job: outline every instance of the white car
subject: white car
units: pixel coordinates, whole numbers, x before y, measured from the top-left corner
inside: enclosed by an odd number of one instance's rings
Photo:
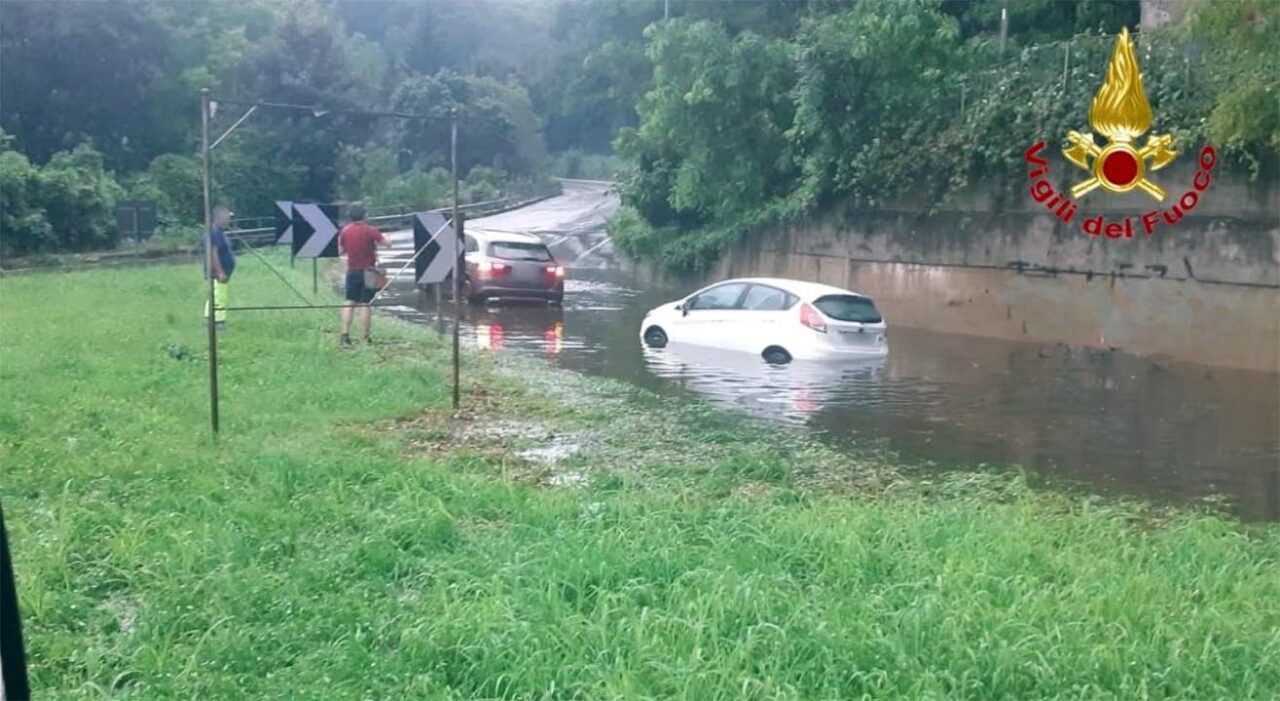
[[[640,338],[648,347],[661,348],[670,343],[688,344],[755,354],[771,364],[783,364],[794,360],[824,360],[886,355],[888,351],[885,322],[870,298],[851,291],[816,283],[774,278],[745,278],[724,281],[702,289],[683,299],[662,305],[649,311],[641,325]]]

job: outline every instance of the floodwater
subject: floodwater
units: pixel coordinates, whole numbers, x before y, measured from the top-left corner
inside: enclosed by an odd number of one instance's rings
[[[1075,484],[1097,492],[1176,502],[1214,501],[1249,519],[1280,520],[1280,375],[1156,362],[1119,352],[944,334],[890,325],[888,358],[832,365],[795,362],[786,366],[768,366],[753,356],[677,346],[659,350],[644,348],[636,335],[645,310],[691,291],[644,289],[610,263],[601,228],[574,214],[571,233],[547,224],[548,210],[581,212],[557,197],[527,219],[563,261],[580,261],[570,272],[563,309],[538,304],[468,307],[462,329],[464,346],[495,352],[536,355],[573,370],[620,379],[661,392],[689,393],[743,414],[800,427],[839,447],[881,443],[908,459],[961,468],[983,464],[1018,465],[1052,481]],[[449,303],[438,318],[433,297],[406,286],[399,295],[401,315],[430,324],[448,324]],[[503,229],[519,229],[521,210],[502,215]],[[566,192],[566,196],[590,204],[592,192]]]

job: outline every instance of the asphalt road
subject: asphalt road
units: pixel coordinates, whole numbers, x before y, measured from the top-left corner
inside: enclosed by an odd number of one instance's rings
[[[555,256],[570,268],[608,268],[614,265],[613,248],[607,234],[607,223],[620,203],[609,182],[563,179],[563,194],[515,210],[464,222],[465,229],[498,232],[517,232],[538,235],[544,240]],[[393,273],[408,262],[413,253],[413,237],[410,229],[387,233],[394,246],[380,257]]]

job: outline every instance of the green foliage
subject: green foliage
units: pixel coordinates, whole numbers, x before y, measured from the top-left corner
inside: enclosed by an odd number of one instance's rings
[[[622,205],[609,222],[609,233],[614,243],[629,256],[654,260],[666,269],[679,275],[689,275],[704,271],[714,264],[725,249],[740,241],[750,225],[703,225],[693,236],[674,225],[656,226],[650,224],[632,205]],[[762,216],[754,221],[764,221]]]
[[[649,55],[654,64],[652,87],[640,102],[641,128],[623,131],[615,143],[620,154],[641,164],[644,177],[632,178],[629,199],[653,224],[724,222],[742,218],[786,193],[785,189],[797,171],[784,131],[793,119],[793,106],[787,90],[794,81],[790,49],[785,42],[767,39],[749,32],[731,38],[722,26],[705,21],[673,21],[649,28]]]
[[[1219,84],[1221,90],[1209,116],[1208,131],[1211,139],[1248,163],[1256,175],[1265,169],[1271,177],[1280,172],[1280,53],[1276,49],[1280,28],[1280,4],[1269,0],[1240,0],[1228,3],[1217,3],[1201,0],[1190,8],[1184,31],[1189,41],[1214,47],[1212,62],[1206,62],[1207,78]]]
[[[110,247],[114,244],[117,237],[114,215],[115,204],[124,191],[109,172],[105,171],[103,155],[85,145],[80,145],[71,151],[56,153],[41,170],[40,195],[49,223],[62,246],[73,250]]]
[[[152,160],[148,172],[149,178],[158,192],[157,205],[161,214],[167,218],[185,222],[203,222],[203,186],[200,163],[196,158],[172,154],[163,154]]]
[[[397,175],[386,181],[382,187],[374,190],[372,195],[361,199],[369,205],[377,207],[387,207],[397,205],[407,205],[414,209],[428,209],[441,206],[451,198],[451,178],[449,172],[441,168],[435,168],[429,171],[412,171]]]
[[[449,171],[438,167],[427,170],[411,169],[401,173],[396,158],[389,150],[380,148],[359,149],[348,147],[341,156],[339,198],[345,201],[359,201],[371,208],[387,208],[403,206],[419,210],[445,206],[452,201],[452,178]],[[478,202],[519,195],[546,185],[545,181],[539,178],[515,176],[495,168],[476,166],[459,182],[459,198],[462,203]]]
[[[5,147],[8,137],[0,131],[0,231],[0,252],[4,255],[23,255],[59,250],[81,250],[114,246],[117,236],[114,214],[115,204],[126,191],[105,168],[102,154],[83,144],[70,151],[56,153],[42,168],[31,164],[26,157]]]
[[[559,177],[574,179],[601,180],[614,180],[621,176],[627,168],[628,161],[616,155],[608,155],[586,152],[576,149],[571,149],[554,155],[548,168],[550,173]]]
[[[398,204],[439,200],[443,189],[436,169],[449,166],[448,121],[406,123],[396,118],[355,116],[346,110],[387,110],[394,105],[446,117],[453,106],[460,110],[463,173],[482,165],[528,180],[545,166],[540,121],[522,79],[532,79],[549,36],[541,13],[494,0],[460,3],[435,0],[409,5],[332,2],[325,0],[194,0],[182,3],[56,3],[18,0],[6,3],[0,29],[0,65],[7,67],[0,85],[0,124],[14,136],[12,148],[38,164],[84,143],[103,154],[102,168],[119,173],[129,192],[157,202],[162,218],[181,226],[202,221],[203,197],[197,153],[201,130],[197,108],[202,87],[225,99],[260,99],[317,106],[317,111],[258,110],[212,153],[213,197],[247,216],[269,215],[274,199],[329,201],[346,191],[373,192],[371,199]],[[64,173],[54,177],[47,196],[15,197],[25,203],[5,212],[6,251],[110,244],[97,201],[74,213],[89,223],[42,210],[44,199],[55,198],[64,210],[70,185]],[[352,173],[349,153],[364,150],[407,154],[417,174],[388,171],[364,176],[364,183],[338,182]],[[38,190],[17,154],[6,157],[6,191]],[[221,102],[210,121],[211,136],[217,137],[245,112],[243,106]],[[483,199],[509,187],[482,173],[466,195]],[[515,21],[508,26],[491,20],[498,13]],[[57,231],[62,225],[75,226],[78,234]],[[89,170],[81,180],[102,179]]]
[[[859,4],[855,9],[807,23],[797,40],[800,58],[795,90],[795,119],[790,136],[803,164],[804,176],[798,192],[807,204],[840,194],[871,203],[917,182],[919,171],[929,167],[930,137],[942,117],[936,97],[942,94],[957,54],[959,34],[956,21],[938,11],[935,0],[913,0],[909,2]]]
[[[398,110],[431,116],[435,119],[410,121],[398,128],[400,147],[415,154],[420,164],[447,164],[450,144],[450,118],[456,112],[459,126],[458,168],[465,172],[478,165],[486,165],[518,173],[533,173],[544,166],[545,150],[541,136],[539,118],[534,112],[526,90],[521,84],[480,76],[470,76],[448,71],[442,71],[432,76],[415,76],[403,80],[393,93],[392,102]]]
[[[649,29],[649,56],[653,64],[652,86],[640,104],[640,127],[620,133],[614,147],[634,163],[623,198],[652,229],[630,237],[656,257],[681,270],[715,261],[715,247],[732,244],[745,232],[838,201],[874,208],[903,203],[928,211],[961,189],[980,183],[994,191],[996,203],[1022,187],[1023,149],[1038,140],[1056,141],[1070,130],[1088,129],[1086,108],[1101,85],[1118,23],[1136,16],[1136,3],[1056,3],[1033,0],[1012,7],[1010,26],[1016,37],[1003,57],[995,49],[988,14],[1000,12],[996,3],[941,3],[936,0],[914,0],[890,3],[860,3],[805,18],[790,40],[768,40],[789,62],[764,78],[750,72],[751,62],[729,47],[744,46],[748,32],[733,38],[723,26],[675,21]],[[1210,140],[1226,160],[1247,163],[1255,175],[1280,172],[1280,54],[1274,50],[1280,31],[1280,2],[1249,0],[1237,3],[1202,2],[1194,7],[1183,25],[1138,34],[1145,89],[1156,116],[1154,131],[1173,133],[1178,148],[1193,151]],[[737,71],[770,86],[769,129],[748,131],[760,104],[716,81]],[[1106,25],[1102,34],[1065,35],[1098,23]],[[755,162],[744,167],[731,159],[736,153],[751,153]],[[1066,42],[1034,44],[1057,35],[1071,37]],[[639,231],[632,222],[623,222],[619,231]]]
[[[0,131],[0,254],[7,255],[23,252],[45,250],[53,247],[54,241],[51,228],[42,205],[39,169],[31,164],[25,156],[6,147],[7,137]]]
[[[971,0],[943,0],[940,9],[956,18],[963,36],[985,40],[999,36],[1001,11],[1008,10],[1008,44],[1013,49],[1071,38],[1078,34],[1094,32],[1113,32],[1120,26],[1137,27],[1141,16],[1140,0],[1076,0],[1069,2],[1054,0],[1017,0],[1013,2],[975,2]]]
[[[336,167],[330,166],[326,175],[320,176],[280,152],[291,149],[291,145],[282,145],[271,129],[246,128],[220,146],[212,155],[211,169],[214,203],[226,204],[239,214],[264,216],[274,212],[274,200],[319,201],[328,200],[331,195],[327,189],[312,189],[318,180],[336,180]],[[196,221],[203,221],[202,213]],[[278,154],[274,159],[268,154]]]

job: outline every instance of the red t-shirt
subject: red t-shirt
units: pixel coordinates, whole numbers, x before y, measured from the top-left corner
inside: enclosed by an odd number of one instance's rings
[[[347,271],[360,271],[375,265],[377,261],[376,246],[379,242],[385,242],[383,235],[378,229],[365,222],[353,222],[344,226],[339,234],[340,249],[347,255]]]

